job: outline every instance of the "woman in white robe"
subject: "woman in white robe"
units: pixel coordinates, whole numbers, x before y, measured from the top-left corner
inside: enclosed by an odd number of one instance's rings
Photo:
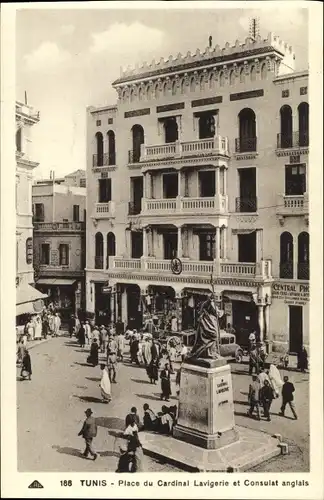
[[[100,386],[101,390],[101,394],[103,403],[109,403],[111,400],[111,384],[109,376],[108,371],[105,365],[101,364],[100,367],[102,371]]]

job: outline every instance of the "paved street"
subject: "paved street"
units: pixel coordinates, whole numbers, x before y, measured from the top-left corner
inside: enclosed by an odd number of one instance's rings
[[[93,368],[86,364],[87,351],[81,350],[75,340],[68,337],[59,337],[38,345],[31,349],[33,374],[32,381],[17,381],[18,415],[18,471],[115,471],[117,462],[116,451],[118,442],[114,436],[108,434],[108,430],[123,428],[125,416],[133,405],[137,407],[142,417],[144,403],[148,402],[154,411],[162,409],[159,399],[160,387],[149,384],[145,369],[129,365],[128,360],[120,365],[117,377],[118,383],[112,385],[112,402],[108,405],[101,404],[100,395],[100,367]],[[278,416],[280,401],[276,400],[272,406],[272,422],[254,420],[247,417],[247,393],[249,381],[248,366],[236,364],[232,366],[236,417],[237,424],[272,433],[279,433],[291,444],[289,456],[279,457],[257,467],[256,471],[307,471],[309,466],[309,457],[308,375],[292,372],[288,373],[296,388],[296,405],[299,419],[295,422],[287,409],[287,419]],[[77,436],[84,419],[84,410],[90,406],[99,424],[98,436],[95,441],[95,447],[100,455],[96,462],[85,460],[80,457],[84,444],[83,439]],[[152,471],[178,471],[175,467],[147,458],[147,470]],[[173,394],[175,394],[175,386],[173,381]]]

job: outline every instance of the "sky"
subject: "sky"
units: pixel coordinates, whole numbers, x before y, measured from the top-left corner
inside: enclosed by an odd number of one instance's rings
[[[120,75],[120,67],[154,60],[189,51],[204,50],[208,43],[209,34],[213,36],[213,45],[225,46],[226,41],[234,45],[236,38],[243,42],[248,35],[250,17],[258,16],[260,23],[260,33],[263,38],[271,31],[293,46],[296,56],[296,70],[308,68],[308,49],[307,10],[289,7],[289,11],[272,7],[260,10],[242,9],[170,9],[168,3],[163,3],[163,10],[141,9],[62,9],[43,10],[37,9],[17,10],[16,19],[16,99],[23,100],[26,90],[29,104],[40,111],[40,122],[33,128],[33,148],[37,156],[34,160],[40,163],[34,174],[37,178],[48,177],[50,170],[55,170],[57,178],[80,168],[86,169],[86,105],[102,106],[116,103],[117,95],[111,84]]]

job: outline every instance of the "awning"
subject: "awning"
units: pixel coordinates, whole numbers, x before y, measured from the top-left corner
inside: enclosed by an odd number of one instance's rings
[[[17,305],[16,308],[16,316],[18,316],[24,314],[35,314],[39,313],[43,310],[44,306],[44,303],[42,299],[33,302],[29,302]]]
[[[230,291],[229,292],[225,291],[223,293],[223,297],[233,301],[252,302],[253,298],[252,297],[252,293],[248,292],[244,293],[244,292],[239,293]]]
[[[24,284],[22,285],[17,287],[16,294],[16,305],[22,304],[35,301],[40,299],[44,299],[48,297],[47,295],[42,293],[38,290],[28,284]]]
[[[72,285],[77,281],[73,279],[57,278],[41,278],[37,280],[36,285],[47,285],[51,286],[68,285]]]

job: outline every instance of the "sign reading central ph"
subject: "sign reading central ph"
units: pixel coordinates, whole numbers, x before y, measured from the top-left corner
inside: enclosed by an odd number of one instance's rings
[[[175,258],[171,260],[171,269],[172,273],[177,275],[181,274],[182,270],[182,263],[180,259],[179,258]]]

